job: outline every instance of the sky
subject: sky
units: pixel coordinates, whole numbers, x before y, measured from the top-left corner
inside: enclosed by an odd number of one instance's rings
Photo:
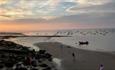
[[[47,30],[52,30],[69,29],[77,29],[98,28],[115,28],[115,0],[0,0],[0,32],[6,31],[7,32],[15,32],[20,31],[18,32],[26,31],[30,31]]]

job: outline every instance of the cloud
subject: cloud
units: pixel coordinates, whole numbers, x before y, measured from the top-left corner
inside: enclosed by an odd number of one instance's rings
[[[8,0],[0,0],[0,4],[4,4],[8,2]]]
[[[103,25],[108,26],[110,23],[111,27],[113,24],[115,27],[115,22],[114,18],[115,14],[115,1],[113,0],[0,0],[0,21],[4,20],[5,21],[17,22],[34,23],[65,23],[82,24],[99,25]]]
[[[115,28],[115,24],[114,21],[115,23],[114,17],[115,19],[115,13],[110,13],[107,12],[103,13],[90,13],[84,14],[86,13],[82,14],[71,15],[60,17],[53,19],[48,20],[39,18],[40,19],[31,19],[33,18],[27,19],[21,19],[15,20],[15,22],[19,22],[20,24],[20,22],[25,23],[53,23],[58,25],[59,24],[67,23],[68,24],[76,24],[89,25],[98,26],[102,25],[107,26],[112,26],[113,27],[114,26]],[[13,20],[12,22],[14,22]]]
[[[101,5],[111,2],[111,0],[76,0],[77,3],[81,5],[86,5],[84,6],[88,5],[86,6],[93,5]]]
[[[106,12],[110,11],[114,11],[113,9],[115,4],[111,2],[114,2],[114,0],[0,0],[0,14],[1,20],[6,18],[6,19],[10,19],[14,20],[17,19],[21,19],[36,18],[34,19],[39,18],[50,19],[63,16],[76,14],[87,13],[98,12],[102,12],[106,11]],[[110,8],[112,5],[112,9],[110,10],[109,6]],[[104,7],[104,11],[103,9]]]
[[[53,12],[56,8],[56,7],[60,1],[61,0],[55,0],[57,1],[51,0],[0,0],[0,16],[4,18],[6,17],[7,19],[8,17],[5,16],[10,16],[11,19],[15,19],[26,18],[31,17],[35,18],[46,17],[52,17],[54,16],[49,13]]]
[[[98,13],[102,12],[100,13],[104,12],[103,13],[107,12],[111,12],[109,13],[113,12],[111,13],[115,12],[115,7],[114,9],[115,3],[115,1],[111,0],[78,0],[76,1],[78,4],[72,7],[67,9],[67,13],[68,12],[75,14],[88,13],[94,13],[92,12],[96,13],[94,12]]]

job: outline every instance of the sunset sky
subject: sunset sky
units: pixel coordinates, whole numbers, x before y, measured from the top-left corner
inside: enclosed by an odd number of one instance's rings
[[[69,29],[77,29],[84,28],[82,29],[89,28],[115,28],[115,0],[0,0],[0,32],[15,32],[30,31],[47,30],[52,30]]]

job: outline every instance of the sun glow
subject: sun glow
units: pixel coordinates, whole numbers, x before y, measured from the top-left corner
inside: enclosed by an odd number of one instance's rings
[[[54,23],[37,23],[39,24],[33,23],[35,24],[27,23],[3,23],[5,24],[0,24],[0,32],[4,32],[2,31],[9,32],[18,32],[16,31],[20,32],[33,31],[46,30],[55,30],[66,29],[70,29],[82,27],[80,26],[82,25],[70,24],[65,23],[59,24],[58,25]],[[72,27],[71,28],[71,26],[72,26]]]

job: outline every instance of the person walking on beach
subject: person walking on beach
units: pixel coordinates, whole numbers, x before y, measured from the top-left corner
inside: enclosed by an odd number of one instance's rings
[[[76,57],[74,52],[72,54],[73,60],[74,62]]]
[[[72,54],[73,58],[75,58],[75,54],[73,52]]]
[[[101,64],[99,68],[99,70],[104,70],[104,65]]]

